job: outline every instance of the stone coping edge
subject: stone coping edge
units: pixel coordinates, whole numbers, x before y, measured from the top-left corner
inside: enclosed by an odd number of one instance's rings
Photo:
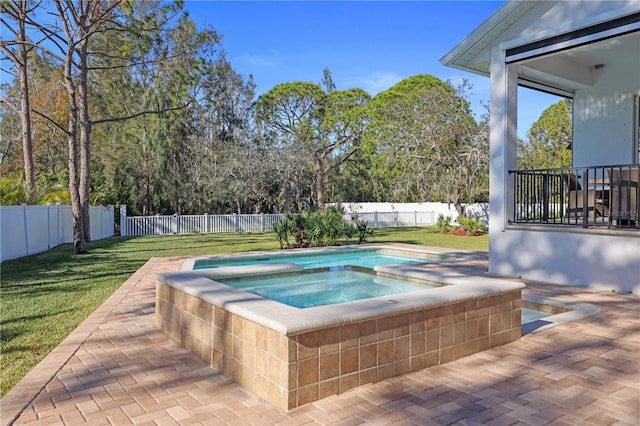
[[[429,289],[344,303],[300,309],[279,303],[217,282],[211,275],[198,271],[155,274],[158,281],[254,322],[287,336],[291,336],[324,328],[363,321],[369,319],[459,302],[475,298],[519,290],[525,287],[523,283],[479,276],[471,276],[455,273],[431,270],[414,266],[397,265],[373,268],[378,272],[401,277],[415,278],[449,285]],[[277,272],[277,267],[281,266],[285,270],[290,270],[290,264],[272,264],[270,272]],[[236,267],[239,274],[244,274],[243,267]]]
[[[529,295],[524,295],[521,300],[538,304],[553,306],[568,310],[567,311],[545,317],[541,319],[522,324],[522,335],[528,334],[549,328],[564,323],[581,319],[599,313],[600,309],[593,305],[588,303],[570,302],[565,302],[543,296]]]

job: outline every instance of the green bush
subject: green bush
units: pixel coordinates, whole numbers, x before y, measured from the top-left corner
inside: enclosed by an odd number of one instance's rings
[[[458,222],[461,226],[467,233],[469,235],[479,235],[485,233],[485,228],[484,223],[480,218],[459,217]]]
[[[282,220],[274,225],[274,232],[281,248],[302,247],[309,247],[309,238],[306,231],[308,213],[306,212],[301,214],[288,213]],[[290,242],[290,238],[294,240],[293,244]]]
[[[280,249],[287,248],[289,245],[288,239],[291,235],[290,222],[286,220],[286,218],[278,222],[273,225],[274,231],[276,233],[276,237],[279,243]]]
[[[437,218],[436,226],[440,229],[442,233],[447,233],[451,232],[454,228],[454,227],[451,223],[452,219],[450,216],[444,217],[443,215],[439,215],[438,220]]]
[[[364,242],[373,235],[373,230],[369,229],[367,223],[359,219],[355,214],[352,220],[354,224],[349,224],[344,218],[344,210],[332,206],[324,210],[315,212],[306,211],[299,213],[288,213],[281,222],[274,225],[276,236],[281,248],[293,248],[329,246],[338,245],[341,240],[349,241],[354,238],[358,238],[358,244]]]
[[[358,215],[353,215],[352,218],[354,225],[349,227],[356,232],[351,233],[356,235],[358,239],[358,244],[365,242],[368,238],[373,236],[374,230],[369,228],[367,222],[361,219],[360,219]]]

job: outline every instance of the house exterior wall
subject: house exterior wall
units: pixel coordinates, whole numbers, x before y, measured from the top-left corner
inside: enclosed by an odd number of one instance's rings
[[[577,91],[574,100],[574,109],[573,162],[574,166],[594,166],[612,164],[629,164],[634,162],[634,97],[640,95],[640,74],[628,71],[631,69],[640,70],[640,63],[621,65],[613,67],[608,70],[606,64],[603,74],[596,85],[590,89]]]
[[[578,8],[576,2],[547,3],[543,2],[509,30],[507,37],[492,47],[490,66],[491,89],[490,178],[490,222],[489,273],[556,283],[640,294],[640,238],[636,235],[596,233],[581,228],[563,231],[553,228],[525,228],[507,224],[513,209],[513,192],[508,171],[516,168],[514,154],[516,140],[513,136],[514,116],[517,116],[517,90],[513,90],[514,82],[512,65],[505,64],[505,46],[512,40],[532,37],[536,34],[553,35],[553,29],[567,27],[564,23],[583,19],[632,4],[628,2],[581,2]],[[579,90],[575,95],[574,118],[574,166],[584,166],[633,163],[633,97],[638,94],[637,73],[629,72],[629,67],[605,67],[602,76],[592,88]],[[612,149],[612,144],[629,146],[626,150]],[[631,65],[631,69],[640,69],[639,65]]]
[[[608,95],[598,94],[593,91],[577,93],[574,100],[573,165],[577,167],[623,164],[629,164],[634,162],[633,152],[635,144],[633,140],[634,132],[633,127],[634,123],[633,119],[634,99],[633,93],[625,93],[618,91]],[[612,149],[613,144],[619,148]]]
[[[576,286],[582,286],[624,293],[632,292],[636,294],[640,294],[640,238],[629,238],[621,236],[581,233],[515,229],[508,229],[504,232],[490,232],[490,260],[489,273]]]

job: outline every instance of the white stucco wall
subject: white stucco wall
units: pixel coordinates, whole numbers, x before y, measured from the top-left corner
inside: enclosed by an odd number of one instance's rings
[[[574,113],[573,166],[591,166],[625,164],[634,163],[633,152],[635,145],[634,140],[633,120],[634,100],[633,93],[618,92],[606,96],[588,92],[577,93],[574,99]]]
[[[598,235],[583,233],[567,233],[508,229],[500,234],[500,238],[490,238],[490,273],[546,282],[589,287],[618,292],[640,294],[640,238],[627,238],[622,236]]]
[[[634,107],[634,97],[640,95],[640,61],[637,56],[633,58],[628,58],[613,66],[605,65],[603,72],[597,83],[591,88],[577,91],[574,98],[574,150],[573,162],[575,166],[590,166],[633,163],[635,146],[634,135]]]

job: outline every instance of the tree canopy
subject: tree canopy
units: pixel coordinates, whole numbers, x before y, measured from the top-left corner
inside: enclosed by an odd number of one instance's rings
[[[27,35],[21,38],[19,30],[2,37],[3,60],[13,55],[13,79],[2,84],[0,158],[3,202],[70,200],[76,209],[80,241],[90,240],[84,213],[89,203],[126,204],[130,214],[282,212],[324,208],[327,203],[353,201],[443,201],[453,203],[461,210],[463,203],[486,200],[488,175],[486,117],[476,120],[466,99],[467,83],[456,87],[427,74],[410,77],[374,97],[357,87],[338,90],[328,69],[322,70],[320,83],[296,81],[276,85],[257,97],[252,76],[240,75],[226,57],[219,34],[212,28],[198,29],[179,4],[156,1],[141,2],[56,0],[52,3],[12,0],[1,3],[16,13],[1,18],[18,30],[21,18]],[[56,26],[41,21],[50,12],[58,15]],[[33,182],[28,184],[28,166],[33,169]],[[30,145],[24,142],[25,132],[30,136]],[[22,154],[31,149],[31,158]],[[24,46],[27,60],[20,54]]]
[[[451,83],[442,81],[431,75],[417,75],[404,80],[374,98],[370,104],[372,120],[367,127],[365,149],[372,160],[372,173],[381,187],[380,192],[386,200],[402,202],[413,201],[442,201],[454,204],[461,214],[463,203],[484,199],[488,196],[488,129],[486,116],[480,124],[472,116],[469,103],[464,96],[468,86],[466,82],[455,88]]]
[[[528,141],[520,143],[518,147],[518,169],[532,169],[551,168],[570,167],[572,162],[571,148],[572,140],[572,100],[567,99],[557,102],[544,110],[538,120],[534,122],[528,133]]]
[[[268,140],[273,140],[272,150],[282,151],[291,158],[296,158],[296,164],[289,163],[289,170],[294,171],[293,176],[301,176],[311,169],[314,177],[315,201],[318,208],[323,209],[325,204],[324,187],[328,174],[345,162],[358,150],[366,119],[366,108],[371,96],[361,89],[335,90],[328,83],[329,91],[325,92],[318,84],[306,82],[294,82],[277,85],[259,98],[255,106],[256,122],[264,128],[263,136]],[[298,187],[303,181],[285,182],[286,191],[292,190],[297,194],[304,192],[304,187]],[[325,71],[325,80],[331,79]],[[298,203],[297,210],[302,206]]]

